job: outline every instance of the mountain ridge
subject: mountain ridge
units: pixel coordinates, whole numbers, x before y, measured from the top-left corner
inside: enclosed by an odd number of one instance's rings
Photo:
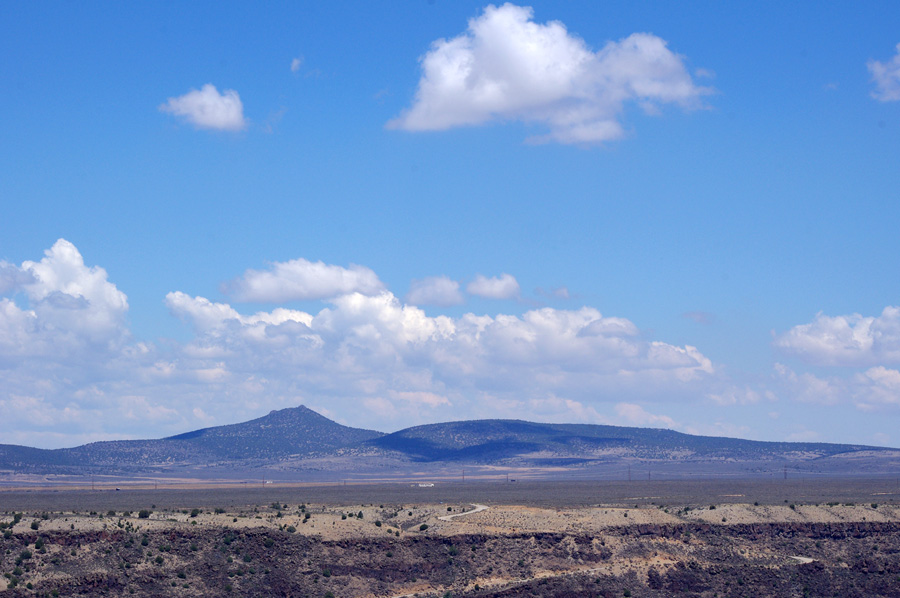
[[[900,467],[900,449],[854,444],[758,441],[735,438],[692,435],[661,428],[644,428],[590,424],[557,424],[499,419],[456,421],[415,426],[391,433],[344,426],[300,404],[240,423],[203,428],[159,439],[101,441],[64,449],[41,449],[17,445],[0,445],[0,472],[81,475],[100,472],[121,475],[184,473],[212,470],[219,472],[271,469],[300,472],[314,470],[334,474],[351,471],[399,471],[420,466],[452,467],[458,465],[540,468],[606,467],[617,464],[698,465],[753,471],[777,463],[822,463],[841,456],[841,466],[829,465],[847,470],[863,462],[879,471]]]

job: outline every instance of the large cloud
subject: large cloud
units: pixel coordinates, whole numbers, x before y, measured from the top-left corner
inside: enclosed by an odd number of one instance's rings
[[[383,290],[384,286],[373,271],[365,267],[351,264],[349,268],[317,262],[313,262],[301,258],[285,262],[275,262],[269,271],[247,270],[242,277],[233,281],[223,289],[236,300],[244,302],[283,302],[296,300],[325,299],[344,294],[356,292],[372,295]]]
[[[29,356],[42,355],[48,358],[77,354],[88,345],[108,349],[121,345],[128,335],[125,319],[128,308],[127,297],[107,280],[107,273],[103,268],[86,266],[80,252],[68,241],[61,239],[45,252],[45,257],[38,262],[26,261],[19,268],[9,264],[0,264],[0,278],[4,292],[24,291],[29,303],[27,308],[20,307],[9,297],[0,300],[0,354],[8,360],[18,360]]]
[[[304,403],[329,410],[349,424],[387,429],[431,421],[478,417],[512,417],[564,421],[645,421],[668,426],[669,420],[645,414],[638,407],[614,408],[617,403],[636,405],[648,399],[676,400],[702,396],[718,375],[709,360],[695,348],[645,339],[631,320],[605,316],[590,306],[575,310],[535,309],[522,314],[431,316],[384,290],[374,273],[344,287],[334,273],[353,271],[315,264],[301,288],[330,289],[317,295],[337,294],[315,313],[283,308],[245,314],[231,305],[175,291],[164,298],[170,312],[193,327],[193,339],[183,343],[168,340],[159,346],[132,340],[127,327],[128,300],[99,266],[87,266],[77,248],[61,239],[38,261],[2,265],[0,272],[7,297],[0,297],[0,421],[17,421],[15,429],[3,431],[0,441],[56,446],[113,437],[157,437],[205,426],[248,419],[268,410]],[[273,298],[284,291],[264,285],[256,299]],[[299,297],[294,290],[281,296]]]
[[[160,111],[170,113],[185,120],[198,128],[219,130],[238,131],[245,128],[246,123],[243,113],[243,105],[238,93],[234,90],[225,90],[221,94],[213,84],[206,84],[199,90],[194,89],[182,96],[169,98],[166,103],[159,106]]]
[[[4,263],[0,269],[1,291],[12,296],[0,298],[0,421],[16,424],[6,427],[1,441],[56,446],[105,438],[102,425],[116,422],[118,435],[129,434],[120,409],[135,393],[134,379],[148,356],[149,346],[132,341],[127,325],[127,296],[108,280],[106,270],[97,266],[87,266],[80,252],[72,243],[60,238],[39,261],[25,261],[19,266]],[[144,416],[133,420],[136,425],[147,425]]]
[[[900,307],[887,306],[879,317],[863,316],[859,314],[829,316],[819,313],[811,323],[796,326],[776,339],[774,344],[779,349],[787,353],[793,354],[814,365],[833,366],[867,366],[888,363],[900,363]]]
[[[289,318],[239,316],[231,307],[178,293],[168,295],[172,312],[195,323],[200,335],[192,344],[195,356],[212,355],[199,368],[224,361],[228,368],[290,372],[288,379],[314,395],[325,393],[358,394],[389,397],[391,392],[430,393],[434,395],[463,398],[487,389],[506,396],[559,393],[596,398],[624,391],[640,392],[689,384],[712,374],[712,364],[696,349],[643,340],[631,322],[617,318],[606,318],[592,308],[570,311],[547,308],[530,311],[521,316],[505,315],[494,317],[467,314],[459,318],[430,317],[417,307],[403,304],[388,291],[372,296],[354,293],[332,299],[333,305],[312,316],[298,311]]]
[[[668,49],[666,41],[648,33],[635,33],[617,42],[610,42],[597,52],[591,51],[582,39],[569,35],[564,24],[557,21],[541,24],[533,22],[533,9],[507,3],[499,7],[489,5],[482,15],[470,20],[466,32],[454,38],[436,40],[421,61],[423,73],[412,106],[397,118],[388,123],[388,127],[412,131],[443,130],[459,126],[478,125],[497,120],[516,120],[547,125],[550,133],[536,141],[553,140],[564,143],[596,143],[620,138],[624,133],[620,118],[627,102],[635,102],[649,113],[656,113],[660,104],[675,104],[685,109],[701,106],[700,98],[710,90],[695,85],[681,57]]]
[[[896,46],[897,52],[888,62],[884,63],[874,60],[870,60],[867,64],[868,69],[877,88],[871,93],[872,97],[880,101],[886,102],[891,101],[900,101],[900,44]]]

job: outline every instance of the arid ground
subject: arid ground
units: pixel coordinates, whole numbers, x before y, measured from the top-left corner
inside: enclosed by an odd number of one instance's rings
[[[900,596],[900,484],[895,480],[873,480],[783,480],[777,483],[728,481],[599,483],[455,484],[418,485],[173,488],[153,490],[53,491],[1,491],[0,595],[7,596],[422,596],[821,596]]]

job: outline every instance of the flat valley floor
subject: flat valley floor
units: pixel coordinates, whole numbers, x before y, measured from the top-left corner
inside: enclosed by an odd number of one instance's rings
[[[0,596],[386,596],[653,596],[900,596],[900,481],[883,478],[872,480],[859,479],[744,481],[449,483],[421,487],[417,484],[172,488],[136,490],[0,490]]]

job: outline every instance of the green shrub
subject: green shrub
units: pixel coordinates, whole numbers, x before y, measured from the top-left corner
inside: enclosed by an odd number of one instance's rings
[[[419,528],[420,531],[424,531],[428,529],[429,526],[426,524],[421,524]]]
[[[38,530],[40,526],[38,521],[32,521],[31,526],[30,526],[32,530]]]
[[[190,513],[190,517],[194,518],[198,516],[201,512],[201,510],[197,508],[193,508]]]
[[[151,511],[146,509],[143,509],[139,511],[138,517],[142,519],[146,519],[150,517]]]

